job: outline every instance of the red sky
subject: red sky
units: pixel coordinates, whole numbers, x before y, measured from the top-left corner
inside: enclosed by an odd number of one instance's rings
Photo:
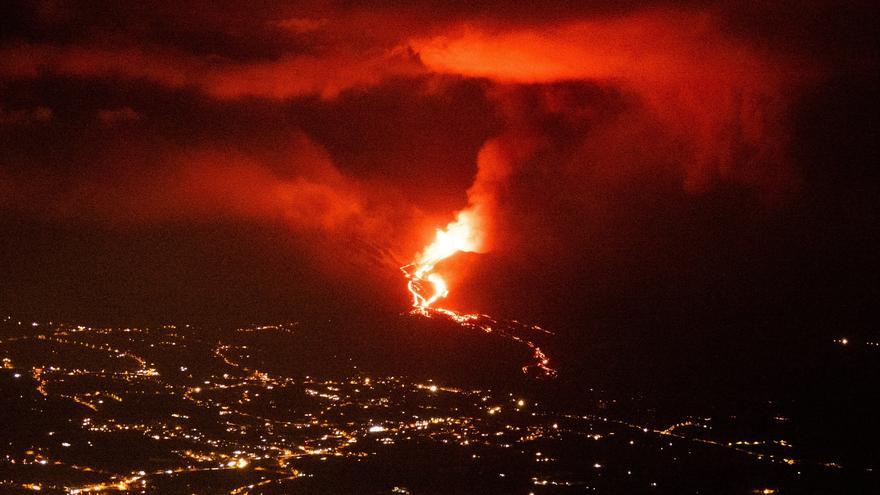
[[[600,2],[584,8],[577,3],[372,3],[359,7],[335,2],[141,2],[108,6],[101,2],[15,1],[4,8],[0,41],[0,212],[18,239],[10,242],[4,264],[24,265],[3,290],[10,301],[30,300],[51,284],[61,308],[74,307],[84,287],[80,280],[107,256],[105,243],[119,245],[132,236],[155,242],[156,236],[184,236],[179,244],[209,251],[201,236],[207,228],[281,235],[283,255],[251,253],[247,241],[226,239],[221,249],[238,253],[235,262],[262,255],[258,277],[248,267],[223,267],[226,283],[262,287],[278,303],[297,288],[339,284],[343,295],[388,291],[392,306],[405,297],[394,265],[407,261],[443,225],[470,203],[483,211],[490,251],[482,259],[460,261],[459,283],[466,289],[452,302],[461,306],[519,308],[526,299],[557,308],[559,298],[605,295],[607,306],[686,285],[679,299],[729,277],[734,291],[744,292],[768,274],[780,250],[797,246],[799,235],[777,237],[778,227],[824,207],[814,202],[817,189],[834,198],[848,183],[825,190],[838,160],[836,132],[854,137],[856,148],[870,141],[866,122],[835,116],[854,128],[842,133],[838,125],[824,144],[810,133],[829,136],[819,115],[828,108],[860,108],[860,90],[870,87],[876,58],[871,7],[828,3]],[[175,282],[156,276],[144,289],[121,295],[112,286],[157,264],[156,247],[126,249],[126,263],[109,268],[103,292],[139,307]],[[75,230],[103,247],[80,253],[65,233],[47,265],[50,242],[34,232]],[[197,278],[217,268],[201,261],[179,261]],[[237,291],[201,305],[204,309],[241,296]],[[820,220],[805,220],[796,230],[808,231]],[[86,298],[88,307],[101,308],[102,300]],[[60,283],[51,272],[65,265]],[[197,301],[185,288],[172,289]]]

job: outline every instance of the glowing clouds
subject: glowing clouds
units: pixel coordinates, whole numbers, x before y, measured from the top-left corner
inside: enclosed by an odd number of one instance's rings
[[[769,194],[783,194],[797,186],[786,153],[787,111],[798,90],[816,79],[819,72],[814,64],[789,53],[759,47],[727,30],[722,20],[708,13],[675,10],[638,12],[619,17],[585,19],[539,26],[494,27],[471,23],[435,37],[410,40],[423,63],[432,71],[486,79],[501,85],[546,85],[565,82],[586,82],[612,88],[632,96],[660,122],[670,137],[669,147],[682,149],[677,159],[682,168],[683,184],[688,191],[702,192],[721,179],[756,187]]]
[[[289,54],[273,59],[242,62],[216,56],[200,56],[163,47],[151,46],[121,48],[86,44],[66,45],[21,43],[14,45],[0,46],[0,78],[15,79],[32,79],[47,74],[81,78],[116,78],[124,80],[147,80],[170,89],[193,88],[220,100],[254,97],[282,100],[307,95],[318,95],[324,98],[333,98],[345,89],[371,87],[390,77],[421,74],[423,69],[408,51],[375,48],[369,53],[358,53],[346,47],[319,57],[302,54]]]
[[[494,29],[474,24],[431,38],[412,39],[411,43],[423,62],[430,70],[515,83],[548,83],[570,80],[605,80],[625,84],[636,82],[662,83],[667,85],[691,82],[697,79],[738,82],[777,77],[791,68],[776,66],[781,60],[768,51],[760,51],[726,33],[718,20],[706,13],[677,11],[663,13],[654,11],[612,18],[596,18],[539,26],[523,26],[506,29]]]
[[[615,16],[599,16],[535,23],[494,23],[489,20],[467,20],[432,34],[407,40],[429,72],[483,79],[504,123],[503,129],[484,143],[477,157],[477,174],[468,192],[469,206],[404,270],[415,308],[425,310],[449,293],[448,282],[434,270],[439,262],[459,252],[496,249],[528,259],[536,234],[544,241],[539,254],[557,260],[552,243],[565,244],[570,239],[569,228],[550,225],[582,225],[592,232],[601,231],[601,222],[612,222],[619,203],[636,187],[663,188],[670,193],[703,193],[724,182],[750,186],[767,202],[783,199],[798,188],[797,176],[788,157],[789,113],[799,89],[811,83],[818,72],[796,55],[766,47],[737,35],[716,11],[652,9]],[[545,194],[547,184],[553,184],[559,191]],[[538,204],[542,214],[532,212],[531,204]]]

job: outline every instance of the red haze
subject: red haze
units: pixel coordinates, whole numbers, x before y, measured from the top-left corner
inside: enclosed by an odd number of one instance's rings
[[[332,52],[319,55],[287,55],[274,60],[242,62],[215,56],[197,56],[159,47],[133,47],[113,48],[97,45],[83,45],[65,46],[41,44],[18,44],[0,49],[0,75],[16,78],[31,78],[46,74],[56,74],[79,77],[109,77],[125,79],[145,79],[170,88],[194,87],[216,98],[227,99],[251,96],[280,99],[316,94],[329,99],[346,89],[376,85],[386,78],[397,75],[415,75],[422,71],[407,51],[376,48],[365,53],[351,52]]]
[[[543,249],[547,257],[597,248],[583,245],[585,237],[644,207],[643,197],[698,198],[730,184],[748,190],[765,207],[792,197],[803,181],[790,156],[792,110],[804,90],[821,79],[820,62],[808,63],[795,42],[785,46],[735,26],[723,8],[630,8],[598,5],[535,16],[522,8],[408,8],[344,9],[322,4],[300,8],[270,4],[240,5],[233,16],[205,6],[118,9],[125,15],[116,23],[93,13],[60,12],[49,19],[36,15],[47,34],[0,37],[0,83],[14,95],[1,103],[0,205],[7,211],[24,211],[49,221],[93,223],[120,228],[178,222],[285,222],[294,236],[324,235],[332,241],[303,249],[346,257],[354,238],[369,246],[363,265],[386,263],[390,277],[423,246],[435,229],[453,219],[457,209],[472,208],[488,234],[484,248],[525,258]],[[424,164],[425,148],[441,158]],[[443,166],[457,156],[457,175]],[[468,189],[462,184],[469,172],[475,179]],[[425,200],[424,188],[442,199]],[[472,145],[462,148],[465,133]]]
[[[443,35],[411,42],[428,68],[435,71],[488,78],[502,84],[528,83],[543,84],[566,81],[588,81],[634,93],[684,149],[681,158],[686,189],[701,192],[719,180],[730,180],[754,186],[772,197],[790,192],[798,183],[786,154],[788,130],[787,112],[798,92],[816,77],[816,69],[798,58],[776,53],[724,32],[723,26],[710,15],[701,13],[651,11],[622,17],[562,23],[554,26],[498,28],[467,24]],[[564,102],[545,101],[554,112],[565,114]]]

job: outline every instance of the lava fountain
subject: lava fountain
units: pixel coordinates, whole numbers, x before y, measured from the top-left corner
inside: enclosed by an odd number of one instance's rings
[[[465,328],[473,328],[523,344],[529,348],[535,363],[523,366],[522,371],[527,374],[536,369],[541,377],[554,377],[556,372],[550,365],[550,359],[531,338],[535,332],[552,335],[552,333],[536,325],[526,325],[514,320],[504,321],[496,320],[487,315],[463,313],[432,306],[438,301],[448,295],[449,289],[445,280],[435,269],[438,263],[460,252],[478,252],[482,245],[482,232],[478,229],[474,211],[464,210],[458,213],[456,220],[448,224],[445,229],[437,229],[433,242],[420,253],[413,262],[400,268],[407,279],[407,288],[412,296],[412,313],[427,317],[440,316],[454,322]]]
[[[459,252],[474,252],[480,249],[482,235],[476,229],[474,216],[472,212],[465,210],[459,213],[455,221],[449,223],[445,229],[437,229],[434,241],[417,257],[414,262],[401,268],[408,281],[407,287],[413,298],[413,307],[423,313],[437,301],[448,295],[448,287],[442,276],[434,271],[437,264]]]

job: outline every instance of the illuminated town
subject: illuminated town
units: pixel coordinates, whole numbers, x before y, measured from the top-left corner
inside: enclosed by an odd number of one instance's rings
[[[469,388],[440,381],[373,374],[347,358],[342,370],[315,376],[295,371],[285,363],[297,360],[297,341],[309,338],[310,329],[297,323],[231,329],[207,339],[205,330],[182,325],[153,328],[94,328],[80,325],[20,321],[6,316],[2,324],[0,385],[3,389],[4,437],[0,460],[0,489],[4,493],[306,493],[728,493],[713,488],[734,486],[744,493],[776,493],[808,483],[833,483],[854,473],[830,458],[805,457],[791,440],[778,434],[789,418],[771,417],[762,435],[742,437],[734,418],[692,417],[661,421],[627,406],[637,399],[609,399],[597,391],[593,406],[582,410],[560,410],[541,393],[547,382],[541,377],[526,378],[532,386],[514,390]],[[875,476],[870,469],[855,476]]]
[[[880,123],[880,1],[417,0],[403,1],[265,0],[181,1],[7,0],[0,2],[0,494],[111,495],[880,495],[880,325]]]

